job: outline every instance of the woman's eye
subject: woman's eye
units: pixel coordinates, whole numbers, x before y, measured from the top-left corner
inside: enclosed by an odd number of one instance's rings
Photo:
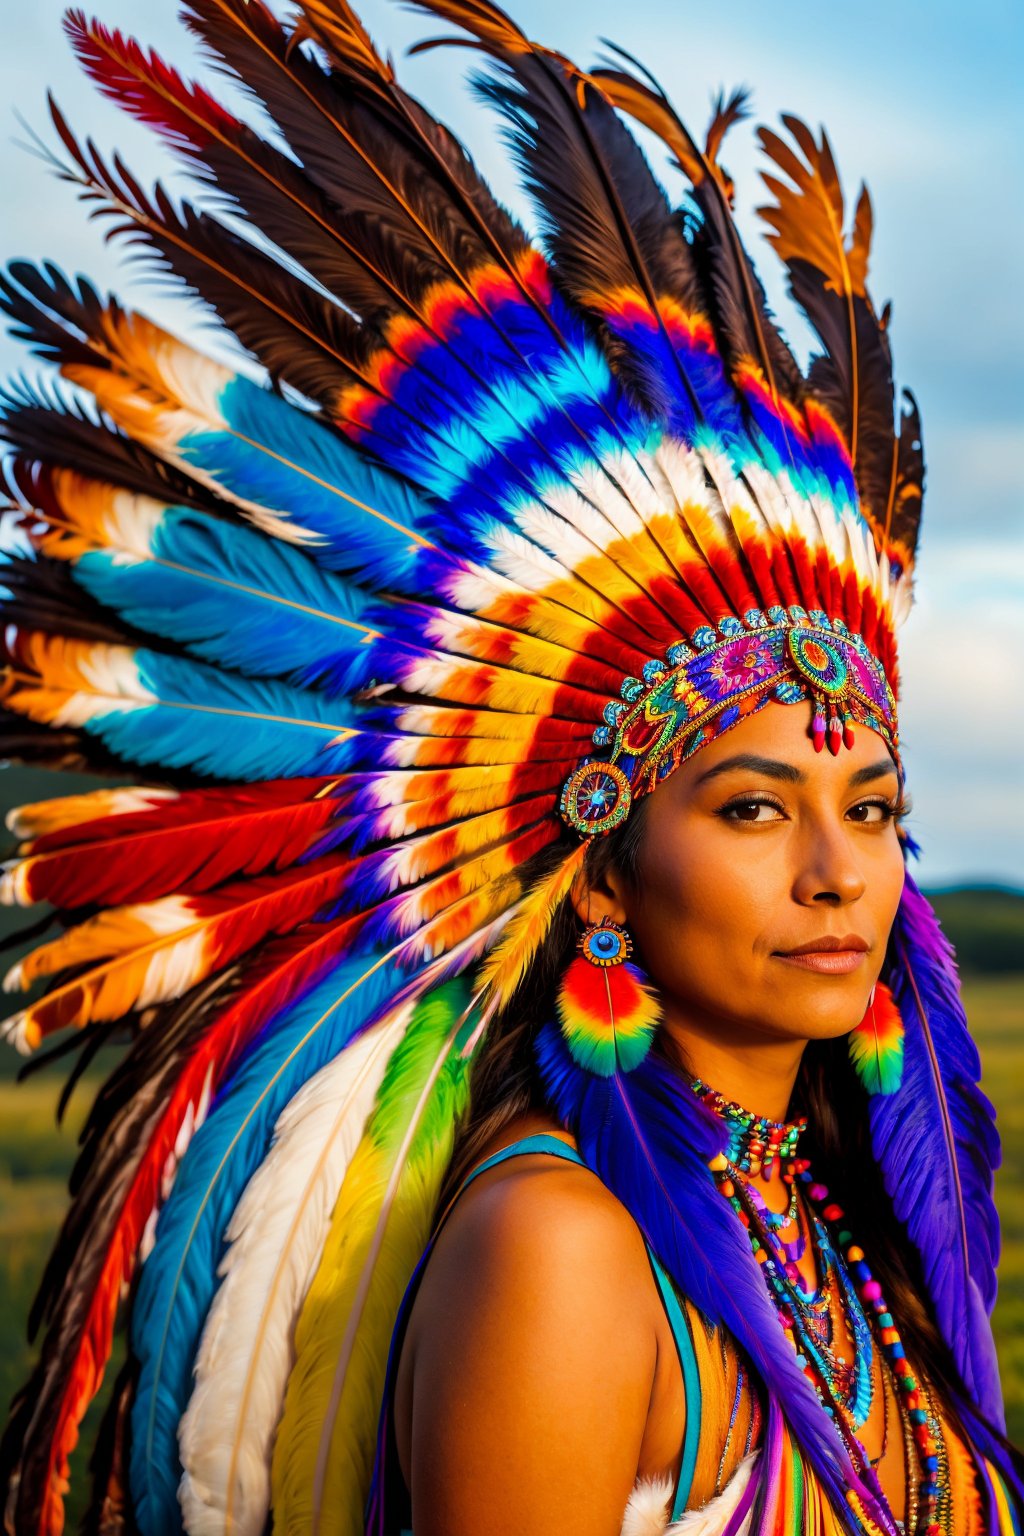
[[[765,824],[778,819],[784,819],[784,809],[774,801],[748,798],[741,800],[736,800],[723,807],[719,813],[723,818],[746,824]],[[900,809],[896,805],[881,801],[865,801],[851,807],[847,814],[848,818],[861,825],[880,825],[892,821]]]
[[[770,814],[761,817],[758,813],[762,811],[780,814],[780,809],[774,802],[750,799],[733,802],[724,808],[721,814],[727,818],[749,823],[770,821],[775,818]]]
[[[862,802],[852,808],[848,814],[854,819],[859,821],[863,824],[885,822],[891,820],[896,813],[896,807],[884,802]]]

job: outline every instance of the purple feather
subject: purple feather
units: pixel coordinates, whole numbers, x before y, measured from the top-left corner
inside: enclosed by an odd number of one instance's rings
[[[932,908],[908,873],[892,934],[892,964],[887,978],[905,1026],[905,1065],[901,1088],[893,1094],[871,1096],[869,1110],[873,1150],[895,1210],[919,1251],[936,1317],[965,1383],[984,1415],[1000,1429],[1005,1423],[989,1315],[995,1300],[1000,1228],[993,1198],[994,1172],[1001,1158],[993,1107],[978,1086],[981,1064],[964,1015],[953,951]]]

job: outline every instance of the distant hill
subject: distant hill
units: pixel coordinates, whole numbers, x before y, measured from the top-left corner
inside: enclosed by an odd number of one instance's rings
[[[1024,891],[1003,886],[978,884],[924,891],[937,912],[944,931],[956,949],[959,966],[963,974],[992,974],[1024,971]]]

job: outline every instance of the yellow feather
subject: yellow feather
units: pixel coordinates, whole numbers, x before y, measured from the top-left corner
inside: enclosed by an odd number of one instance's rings
[[[526,894],[509,923],[504,936],[487,957],[481,969],[480,990],[489,992],[491,1003],[499,1009],[504,1007],[520,985],[529,964],[548,932],[555,912],[568,894],[584,862],[589,844],[581,843],[568,857]]]
[[[8,812],[6,824],[11,832],[22,839],[34,839],[94,820],[155,809],[162,802],[178,798],[178,792],[173,789],[153,786],[130,786],[111,790],[103,789],[28,803],[13,808]],[[30,844],[23,847],[24,852],[30,851]]]

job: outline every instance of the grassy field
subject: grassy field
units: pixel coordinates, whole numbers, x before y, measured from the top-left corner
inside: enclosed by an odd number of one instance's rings
[[[65,1187],[78,1130],[96,1080],[90,1079],[76,1093],[61,1131],[54,1128],[53,1115],[59,1079],[52,1075],[16,1085],[11,1079],[12,1052],[0,1069],[0,1130],[0,1275],[6,1303],[0,1311],[0,1396],[4,1406],[29,1369],[33,1353],[25,1341],[25,1322],[36,1283],[65,1205]],[[1004,1143],[1004,1164],[996,1180],[1004,1244],[996,1328],[1011,1434],[1018,1444],[1024,1443],[1024,1048],[1021,1037],[1024,1014],[1024,974],[965,979],[964,988],[969,1014],[982,1051],[985,1087],[996,1104]],[[84,1501],[87,1480],[80,1465],[74,1469],[69,1515],[76,1516]],[[89,1428],[99,1409],[94,1404],[83,1441],[90,1443]]]

